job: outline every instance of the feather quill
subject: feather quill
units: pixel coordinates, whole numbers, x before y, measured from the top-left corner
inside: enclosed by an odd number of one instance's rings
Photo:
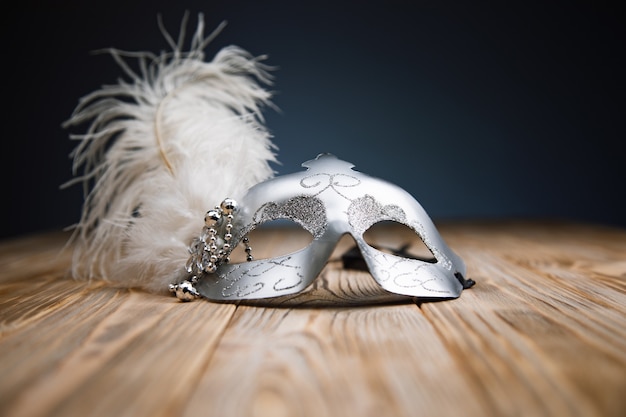
[[[238,198],[251,186],[272,176],[271,162],[276,162],[273,144],[261,113],[263,107],[270,104],[271,93],[262,86],[271,84],[270,68],[263,63],[264,56],[254,57],[237,46],[223,47],[210,62],[205,61],[204,50],[222,26],[205,38],[203,16],[199,15],[198,23],[188,51],[183,51],[186,21],[185,15],[177,42],[166,32],[159,18],[159,25],[172,50],[158,55],[147,52],[125,52],[115,49],[107,49],[129,79],[106,85],[82,98],[65,127],[89,125],[85,134],[69,136],[78,142],[72,154],[74,179],[67,184],[83,183],[85,196],[80,222],[75,227],[72,241],[74,248],[72,271],[74,277],[107,279],[129,287],[139,287],[156,292],[167,291],[168,284],[182,280],[190,242],[201,231],[205,212],[227,197]],[[135,60],[139,71],[133,71],[129,62]]]

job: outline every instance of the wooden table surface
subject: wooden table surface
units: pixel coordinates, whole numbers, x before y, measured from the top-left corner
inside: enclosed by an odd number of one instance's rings
[[[180,302],[170,295],[152,294],[99,282],[80,282],[66,277],[71,255],[61,250],[68,236],[63,233],[49,233],[0,242],[0,416],[550,416],[626,416],[626,230],[605,227],[557,222],[442,223],[439,229],[449,245],[467,261],[468,275],[478,283],[456,300],[425,302],[389,294],[379,289],[366,271],[345,268],[341,255],[352,246],[349,239],[342,242],[314,286],[299,296],[270,301],[244,303]],[[263,231],[254,250],[258,258],[302,242],[303,235],[289,229]],[[391,246],[411,241],[411,234],[391,228],[373,232],[372,243]]]

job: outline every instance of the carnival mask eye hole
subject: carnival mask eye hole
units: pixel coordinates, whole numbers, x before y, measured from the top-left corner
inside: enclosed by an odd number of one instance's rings
[[[289,219],[276,219],[264,223],[258,226],[248,233],[248,246],[251,250],[247,251],[245,242],[240,242],[230,254],[230,263],[239,263],[246,262],[249,254],[255,260],[270,259],[296,252],[308,246],[313,240],[313,236],[299,224]]]
[[[436,263],[437,261],[433,254],[420,237],[413,229],[406,225],[393,221],[381,221],[368,228],[363,235],[365,242],[369,245],[380,251],[401,257],[406,258],[419,260],[431,263]]]

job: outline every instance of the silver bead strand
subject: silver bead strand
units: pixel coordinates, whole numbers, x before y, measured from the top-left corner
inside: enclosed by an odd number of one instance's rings
[[[254,260],[254,258],[252,255],[252,248],[249,243],[249,239],[248,235],[245,235],[242,240],[245,246],[246,258],[247,261],[249,262]]]
[[[203,274],[215,273],[220,264],[230,262],[229,256],[232,250],[232,233],[234,216],[239,207],[235,199],[225,198],[220,205],[208,211],[204,216],[205,225],[199,238],[194,239],[189,248],[190,256],[185,266],[186,271],[191,277],[177,284],[170,284],[169,290],[177,296],[181,301],[190,301],[200,296],[194,285]],[[248,262],[252,260],[251,249],[247,235],[243,239]],[[219,231],[224,231],[221,237]]]
[[[232,238],[231,230],[232,230],[233,225],[232,223],[234,218],[233,214],[228,214],[226,218],[226,222],[225,229],[226,233],[224,235],[224,243],[222,247],[224,252],[224,255],[227,256],[231,251],[231,246],[230,242]]]
[[[226,216],[226,221],[224,238],[223,251],[223,262],[226,263],[230,262],[229,256],[232,249],[231,245],[232,235],[231,231],[233,227],[234,215],[238,208],[238,204],[235,200],[230,198],[226,198],[221,202],[220,208]]]

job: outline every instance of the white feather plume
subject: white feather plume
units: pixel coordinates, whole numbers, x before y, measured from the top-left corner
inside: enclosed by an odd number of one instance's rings
[[[201,232],[205,212],[227,197],[238,198],[251,186],[274,175],[269,163],[275,162],[274,146],[263,122],[261,107],[268,104],[271,94],[259,84],[270,84],[269,68],[260,62],[266,57],[255,57],[235,46],[224,47],[209,63],[205,61],[203,51],[221,27],[206,38],[203,33],[204,26],[201,14],[189,51],[183,51],[185,17],[177,43],[160,26],[173,51],[156,55],[146,52],[131,53],[113,49],[108,50],[130,80],[107,85],[82,98],[65,127],[90,123],[86,134],[70,136],[79,142],[72,155],[75,180],[86,187],[82,215],[73,235],[74,255],[72,273],[79,278],[100,278],[153,291],[166,291],[169,283],[180,281],[185,274],[184,265],[189,255],[187,249],[192,239]],[[134,72],[127,61],[136,59],[139,72]]]

